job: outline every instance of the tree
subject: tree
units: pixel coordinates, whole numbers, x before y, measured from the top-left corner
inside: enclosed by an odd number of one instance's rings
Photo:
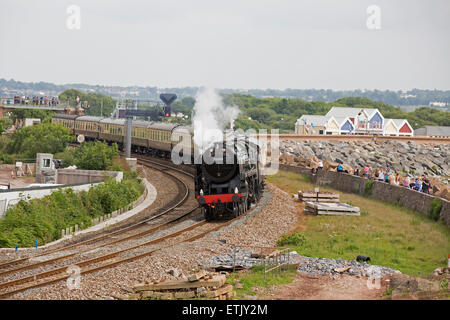
[[[15,154],[20,154],[27,158],[35,158],[37,153],[53,153],[62,152],[66,147],[68,142],[74,141],[74,137],[70,136],[70,130],[62,126],[49,123],[44,123],[36,125],[22,128],[15,131],[11,137],[6,149],[8,153]]]
[[[70,105],[75,106],[75,101],[78,96],[81,102],[87,101],[89,107],[83,106],[86,115],[99,116],[103,115],[108,117],[114,111],[116,104],[116,100],[109,96],[104,95],[99,93],[89,93],[87,94],[78,90],[73,89],[69,89],[62,92],[59,96],[59,101],[69,101]]]
[[[76,165],[78,169],[93,170],[105,170],[107,167],[112,165],[112,159],[119,154],[117,143],[110,146],[104,142],[97,141],[93,142],[85,142],[79,147],[75,149],[65,151],[63,157],[63,166],[67,167],[71,165]]]
[[[55,112],[50,110],[28,109],[17,109],[10,112],[10,118],[14,123],[18,120],[23,120],[26,118],[37,118],[41,119],[41,122],[46,123],[50,123],[53,115],[55,114]]]
[[[0,119],[0,134],[2,134],[6,129],[6,121],[4,119]]]

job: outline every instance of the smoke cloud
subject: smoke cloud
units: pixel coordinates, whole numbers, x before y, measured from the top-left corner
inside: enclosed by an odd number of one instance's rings
[[[194,106],[193,124],[194,130],[194,143],[196,147],[203,151],[214,143],[216,142],[223,141],[223,132],[229,125],[233,121],[237,118],[240,112],[239,108],[236,106],[225,105],[222,98],[214,88],[204,88],[199,91],[196,96],[196,102]]]

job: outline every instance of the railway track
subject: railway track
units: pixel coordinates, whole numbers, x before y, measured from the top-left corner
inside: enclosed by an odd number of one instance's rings
[[[51,265],[66,260],[73,259],[78,255],[112,245],[115,245],[151,234],[177,221],[181,220],[197,210],[198,206],[194,200],[195,205],[187,209],[182,207],[189,199],[189,195],[192,191],[186,182],[174,173],[174,171],[192,179],[191,174],[165,164],[146,159],[139,159],[139,162],[155,169],[163,172],[177,182],[182,186],[181,191],[177,197],[171,202],[169,206],[160,210],[155,214],[150,217],[138,222],[108,233],[89,239],[51,250],[29,257],[18,259],[0,264],[0,278],[4,278],[9,275],[17,276],[17,273],[21,273],[28,270]],[[10,287],[10,284],[16,283],[16,279],[3,282],[0,286],[2,288]],[[45,259],[46,256],[54,255],[59,253],[63,254],[49,259]],[[89,247],[88,244],[95,244],[94,247]],[[115,238],[120,235],[124,235],[118,239]],[[183,209],[181,213],[176,209]],[[29,280],[29,277],[21,277]],[[69,250],[76,250],[74,253]],[[4,269],[13,266],[14,268]],[[35,262],[37,259],[42,261]],[[76,249],[84,246],[84,248]],[[35,274],[33,278],[38,276]]]
[[[32,259],[43,258],[48,255],[73,249],[89,244],[94,243],[94,246],[80,249],[54,257],[42,261],[34,262],[10,269],[0,271],[0,282],[0,300],[28,290],[49,285],[61,281],[67,280],[71,276],[68,272],[68,268],[75,266],[80,267],[80,276],[112,267],[151,255],[155,252],[178,245],[182,243],[196,240],[231,223],[245,214],[231,220],[223,222],[212,222],[200,221],[151,239],[147,238],[158,231],[167,232],[164,228],[182,219],[199,208],[193,207],[179,214],[175,214],[177,208],[184,203],[189,194],[189,189],[184,181],[185,190],[184,195],[176,204],[149,218],[121,229],[86,240],[32,257],[9,262],[9,266]],[[144,158],[139,158],[138,162],[149,166],[162,168],[166,174],[172,171],[192,177],[190,173]],[[83,253],[89,255],[109,246],[115,246],[113,251],[85,258],[81,257]],[[116,239],[112,238],[131,230],[135,232]],[[27,271],[45,266],[47,270],[37,270],[31,272]],[[137,226],[144,227],[142,231],[136,232]],[[155,223],[160,218],[167,221]],[[174,213],[172,217],[167,216],[168,212]],[[148,228],[149,223],[155,224]],[[0,267],[8,265],[4,263]],[[9,275],[9,279],[4,278]]]
[[[27,257],[1,263],[0,266],[0,277],[5,274],[9,273],[12,271],[16,271],[16,269],[8,270],[2,270],[10,266],[23,263],[31,259],[42,257],[62,251],[72,249],[95,242],[96,242],[125,233],[130,231],[134,231],[141,227],[145,227],[151,222],[171,212],[182,205],[188,198],[190,191],[186,182],[166,170],[169,169],[186,175],[192,178],[191,174],[175,168],[146,159],[144,159],[139,162],[156,165],[164,169],[159,169],[153,168],[157,170],[162,171],[183,186],[183,191],[171,202],[174,203],[165,208],[161,208],[158,212],[150,217],[136,223],[123,227],[123,226],[114,231],[102,234],[86,240],[76,242],[67,246],[60,247],[52,250],[47,250],[40,254],[35,255],[31,257]],[[181,215],[177,214],[171,220],[170,216],[165,224],[168,224],[180,220],[198,207],[193,207],[191,210]],[[149,231],[148,230],[135,235],[127,236],[125,240],[131,239]],[[113,243],[117,243],[123,240],[118,240]],[[150,231],[152,231],[157,228],[152,228]]]
[[[112,267],[148,256],[158,251],[165,249],[187,242],[191,242],[201,238],[212,232],[221,228],[246,215],[246,213],[229,221],[215,223],[211,222],[201,221],[187,227],[146,242],[102,256],[82,261],[75,265],[81,268],[79,275],[84,275]],[[0,284],[0,299],[4,299],[24,291],[45,286],[61,281],[67,280],[71,275],[67,274],[68,268],[74,266],[70,265],[31,275]],[[171,239],[177,240],[170,243],[166,243],[159,247],[152,247],[147,250],[126,256],[120,257],[121,254],[126,253],[130,254],[132,250],[165,242]],[[188,233],[193,230],[196,231],[194,235]],[[175,239],[180,236],[185,239]]]

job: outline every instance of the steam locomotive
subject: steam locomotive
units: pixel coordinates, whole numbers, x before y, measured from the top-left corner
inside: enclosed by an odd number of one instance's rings
[[[195,195],[204,213],[205,219],[210,220],[221,218],[237,217],[249,209],[252,204],[258,201],[263,189],[263,179],[260,169],[260,153],[259,146],[247,137],[233,133],[233,137],[230,141],[230,131],[226,140],[234,143],[217,143],[208,150],[213,149],[211,155],[218,159],[224,159],[210,164],[205,161],[204,154],[200,160],[194,161],[196,169],[195,180]],[[137,120],[133,121],[131,145],[132,151],[162,157],[170,158],[173,148],[182,146],[182,154],[193,159],[194,155],[193,131],[192,127],[175,124]],[[81,141],[98,140],[117,143],[121,149],[125,143],[125,120],[91,116],[84,116],[57,114],[52,117],[53,123],[62,125],[70,129],[72,134],[82,137]]]
[[[208,163],[205,160],[205,154],[203,154],[201,163],[196,164],[195,189],[195,195],[199,204],[202,208],[206,220],[210,220],[223,219],[237,217],[247,211],[251,206],[251,204],[258,202],[263,190],[263,179],[260,168],[260,153],[259,146],[255,143],[250,141],[248,137],[244,136],[237,136],[234,133],[233,143],[217,142],[208,151],[210,154],[208,159],[213,157],[217,161]]]

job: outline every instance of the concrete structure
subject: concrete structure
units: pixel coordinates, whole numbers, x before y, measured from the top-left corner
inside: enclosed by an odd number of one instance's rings
[[[14,110],[20,109],[25,110],[49,110],[54,111],[58,113],[75,114],[82,115],[83,109],[78,107],[79,108],[72,108],[68,105],[59,105],[55,106],[41,105],[30,105],[14,104],[14,99],[10,98],[0,98],[0,119],[4,118],[4,114]]]
[[[119,171],[113,171],[91,170],[65,169],[58,169],[56,175],[56,183],[65,185],[68,184],[91,183],[103,182],[106,176],[113,178],[120,183],[123,177],[123,173]]]
[[[422,136],[443,137],[450,137],[450,126],[425,126],[418,129],[414,130],[414,135],[417,136]]]
[[[117,171],[84,170],[64,169],[57,169],[55,177],[57,183],[30,187],[17,189],[3,190],[0,191],[0,218],[2,218],[6,211],[12,206],[16,204],[21,200],[28,200],[36,198],[41,198],[60,188],[64,189],[71,188],[76,191],[87,190],[94,185],[101,183],[105,180],[105,176],[109,176],[115,178],[116,181],[120,182],[123,177],[123,172]]]
[[[41,119],[37,118],[26,118],[24,122],[24,127],[35,125],[41,123]]]
[[[36,153],[36,183],[56,183],[56,171],[55,166],[53,162],[53,154],[41,153]]]
[[[131,171],[136,171],[137,162],[137,158],[126,158],[126,161],[129,166]]]
[[[19,201],[24,200],[26,201],[37,198],[41,198],[52,193],[53,191],[58,190],[58,188],[66,189],[67,188],[71,188],[77,191],[85,190],[86,192],[93,185],[89,184],[81,184],[79,185],[73,185],[67,186],[53,185],[46,187],[35,187],[29,188],[13,189],[5,191],[0,191],[0,219],[3,218],[7,210],[18,203]]]

